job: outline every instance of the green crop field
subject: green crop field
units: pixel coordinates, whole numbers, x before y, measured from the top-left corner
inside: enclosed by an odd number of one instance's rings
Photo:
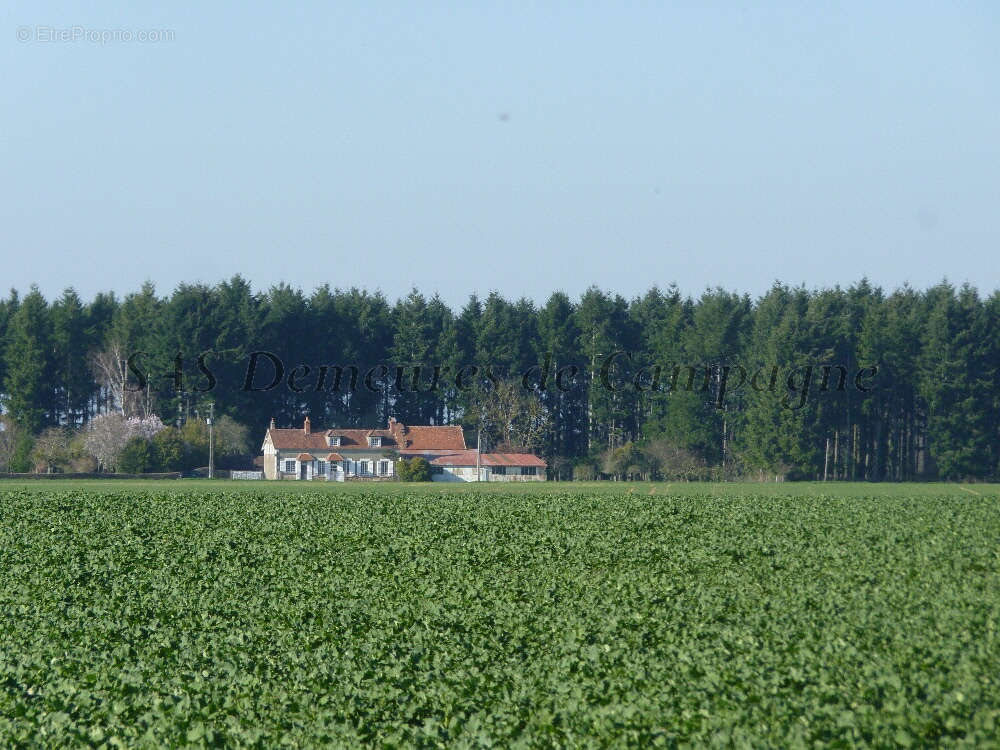
[[[925,746],[998,747],[1000,722],[1000,488],[988,485],[667,485],[633,484],[498,486],[316,485],[198,482],[0,482],[0,746],[438,747]]]

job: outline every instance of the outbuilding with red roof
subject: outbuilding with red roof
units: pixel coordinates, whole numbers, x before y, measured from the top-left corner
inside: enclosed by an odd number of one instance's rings
[[[521,481],[546,481],[546,463],[540,458],[530,453],[480,453],[474,449],[439,454],[431,459],[432,479],[436,481],[461,481],[465,482],[490,481],[516,482]]]

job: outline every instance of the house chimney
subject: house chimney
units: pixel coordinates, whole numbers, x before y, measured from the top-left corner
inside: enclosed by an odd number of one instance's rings
[[[395,425],[397,420],[396,421],[395,417],[390,416],[388,419],[388,426],[391,431]]]
[[[269,429],[272,430],[276,429],[276,425],[275,420],[273,417],[270,420],[270,422]]]
[[[308,435],[311,433],[311,429],[310,420],[309,416],[306,416],[304,420],[303,430],[304,434]]]

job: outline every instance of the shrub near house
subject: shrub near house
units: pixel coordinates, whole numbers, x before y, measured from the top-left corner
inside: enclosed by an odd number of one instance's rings
[[[422,457],[418,456],[409,459],[403,458],[398,461],[396,467],[396,474],[400,481],[409,482],[426,482],[431,481],[432,477],[430,464]]]

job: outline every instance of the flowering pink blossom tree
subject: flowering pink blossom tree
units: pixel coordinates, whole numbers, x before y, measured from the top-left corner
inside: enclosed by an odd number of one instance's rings
[[[121,452],[131,438],[140,437],[148,441],[165,427],[158,416],[125,418],[120,413],[108,413],[94,418],[89,423],[85,439],[86,450],[96,459],[101,469],[105,471],[115,471]]]

